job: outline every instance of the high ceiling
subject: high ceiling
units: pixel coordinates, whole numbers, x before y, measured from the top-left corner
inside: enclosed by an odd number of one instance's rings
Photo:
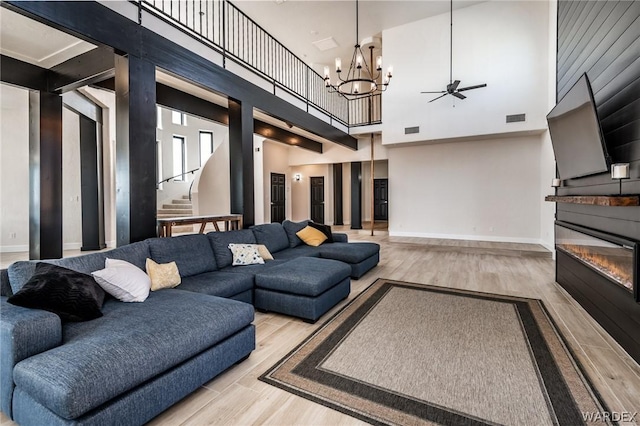
[[[356,40],[356,1],[304,0],[240,0],[233,3],[295,54],[320,72],[325,64],[333,66],[335,57],[342,57],[343,64],[350,60]],[[450,8],[450,2],[446,0],[364,0],[359,2],[359,41],[372,36],[381,36],[382,30],[448,12]],[[322,52],[312,43],[332,37],[339,46]],[[453,5],[454,10],[483,2],[481,1],[462,1],[454,0]]]

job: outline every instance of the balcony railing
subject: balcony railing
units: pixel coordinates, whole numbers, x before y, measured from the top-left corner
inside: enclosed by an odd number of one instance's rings
[[[226,66],[226,60],[232,60],[269,81],[276,87],[283,89],[326,114],[334,120],[348,127],[381,123],[381,94],[350,100],[339,93],[330,93],[326,90],[323,77],[310,67],[234,5],[226,0],[135,0],[140,7],[173,25],[222,54],[224,59],[223,65]]]

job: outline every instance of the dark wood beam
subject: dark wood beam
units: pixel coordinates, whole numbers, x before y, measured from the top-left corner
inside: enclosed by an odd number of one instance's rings
[[[62,182],[62,100],[61,96],[44,92],[33,91],[29,93],[29,243],[29,259],[52,259],[61,258],[63,253],[63,205]]]
[[[82,227],[82,245],[81,250],[100,250],[106,247],[105,243],[104,222],[102,166],[102,141],[101,134],[102,126],[84,115],[80,115],[80,152]]]
[[[230,200],[231,214],[243,214],[243,227],[247,228],[255,224],[254,175],[253,144],[253,109],[252,105],[229,99],[229,145],[230,167]]]
[[[362,229],[362,162],[352,162],[351,165],[351,229]]]
[[[326,139],[354,150],[358,147],[357,139],[267,91],[259,87],[170,40],[124,17],[112,10],[96,2],[57,1],[53,2],[11,0],[2,2],[2,5],[39,21],[97,44],[110,46],[117,52],[125,52],[137,57],[141,57],[161,68],[205,88],[237,100],[251,103],[254,107]]]
[[[343,167],[342,163],[335,163],[332,165],[333,171],[333,181],[334,211],[334,225],[343,225]]]
[[[117,136],[116,155],[116,241],[119,246],[157,236],[156,214],[157,210],[156,198],[156,97],[155,66],[151,63],[133,56],[123,57],[116,54],[116,130]]]
[[[226,125],[230,124],[228,110],[224,107],[171,87],[158,83],[156,88],[157,98],[157,103],[165,107],[177,110]],[[278,127],[260,120],[254,119],[253,124],[254,128],[253,132],[260,135],[281,143],[306,149],[319,153],[323,153],[323,146],[321,143]]]
[[[36,66],[5,55],[0,55],[0,81],[28,89],[40,91],[47,91],[47,69]]]
[[[51,73],[48,83],[48,91],[53,92],[66,92],[87,85],[113,77],[115,75],[114,64],[114,56],[113,49],[105,47],[98,47],[85,53],[70,59],[50,69]]]

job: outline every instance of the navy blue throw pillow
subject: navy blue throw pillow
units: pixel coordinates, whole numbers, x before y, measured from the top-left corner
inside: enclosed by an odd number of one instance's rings
[[[332,234],[331,227],[327,225],[319,224],[309,221],[308,226],[312,227],[319,230],[320,231],[327,236],[327,240],[322,243],[324,244],[331,243],[335,242],[333,240]]]
[[[35,273],[16,294],[8,298],[8,302],[21,307],[46,310],[59,315],[62,321],[77,322],[95,319],[102,316],[101,308],[105,297],[105,292],[96,282],[92,276],[54,265],[40,262],[36,266]]]

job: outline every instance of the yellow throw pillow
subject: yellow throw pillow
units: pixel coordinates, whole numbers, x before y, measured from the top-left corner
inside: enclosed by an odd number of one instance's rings
[[[273,256],[271,254],[266,246],[262,244],[258,245],[257,244],[257,248],[259,253],[263,260],[274,260]]]
[[[181,279],[177,265],[175,261],[164,264],[159,264],[148,258],[146,260],[146,271],[150,278],[151,282],[151,292],[165,288],[173,288],[177,286],[181,283]]]
[[[322,244],[327,238],[325,234],[319,230],[309,226],[307,226],[295,234],[305,243],[305,244],[316,247]]]

